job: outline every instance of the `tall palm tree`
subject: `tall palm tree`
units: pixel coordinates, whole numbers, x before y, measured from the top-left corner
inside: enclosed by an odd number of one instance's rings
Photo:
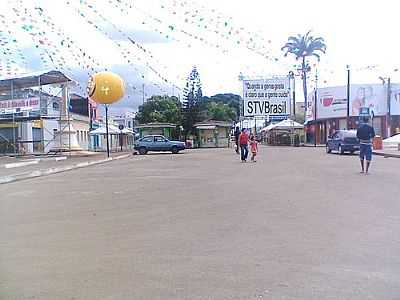
[[[326,45],[324,39],[321,37],[313,37],[310,30],[304,35],[299,34],[296,36],[290,36],[287,43],[280,49],[285,52],[284,56],[286,57],[289,53],[295,55],[296,60],[302,60],[301,69],[303,85],[303,89],[305,105],[305,110],[307,110],[307,74],[310,70],[310,67],[305,57],[311,57],[313,56],[320,60],[320,52],[325,54],[326,50]]]

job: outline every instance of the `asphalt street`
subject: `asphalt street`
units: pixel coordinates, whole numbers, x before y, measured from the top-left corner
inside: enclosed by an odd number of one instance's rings
[[[359,174],[359,162],[356,156],[326,155],[323,148],[261,148],[257,163],[240,163],[239,157],[230,149],[190,150],[178,155],[158,154],[130,158],[35,179],[0,185],[0,299],[111,299],[188,299],[192,300],[209,299],[319,299],[400,299],[400,159],[375,157],[369,176]]]

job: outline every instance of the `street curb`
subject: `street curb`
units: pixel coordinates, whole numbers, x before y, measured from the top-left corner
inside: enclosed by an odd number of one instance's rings
[[[72,165],[67,166],[58,168],[51,168],[43,170],[38,170],[20,174],[16,175],[6,176],[0,177],[0,184],[4,184],[22,180],[45,176],[54,174],[68,171],[80,168],[101,164],[108,162],[127,158],[131,156],[131,154],[121,155],[116,157],[112,157],[95,161],[91,161],[83,162]]]
[[[372,153],[375,155],[380,156],[382,156],[386,158],[400,158],[400,154],[393,154],[378,152],[373,151]]]

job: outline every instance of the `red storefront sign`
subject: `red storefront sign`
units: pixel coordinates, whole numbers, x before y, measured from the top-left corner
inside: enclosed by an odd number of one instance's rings
[[[40,99],[38,98],[30,98],[26,99],[22,99],[4,100],[0,100],[0,110],[9,110],[14,109],[14,110],[18,109],[23,110],[39,110],[40,108]]]

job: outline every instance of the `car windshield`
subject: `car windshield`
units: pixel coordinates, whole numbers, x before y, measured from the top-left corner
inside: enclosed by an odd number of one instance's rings
[[[400,1],[265,0],[1,0],[0,8],[0,300],[339,300],[400,300]]]

